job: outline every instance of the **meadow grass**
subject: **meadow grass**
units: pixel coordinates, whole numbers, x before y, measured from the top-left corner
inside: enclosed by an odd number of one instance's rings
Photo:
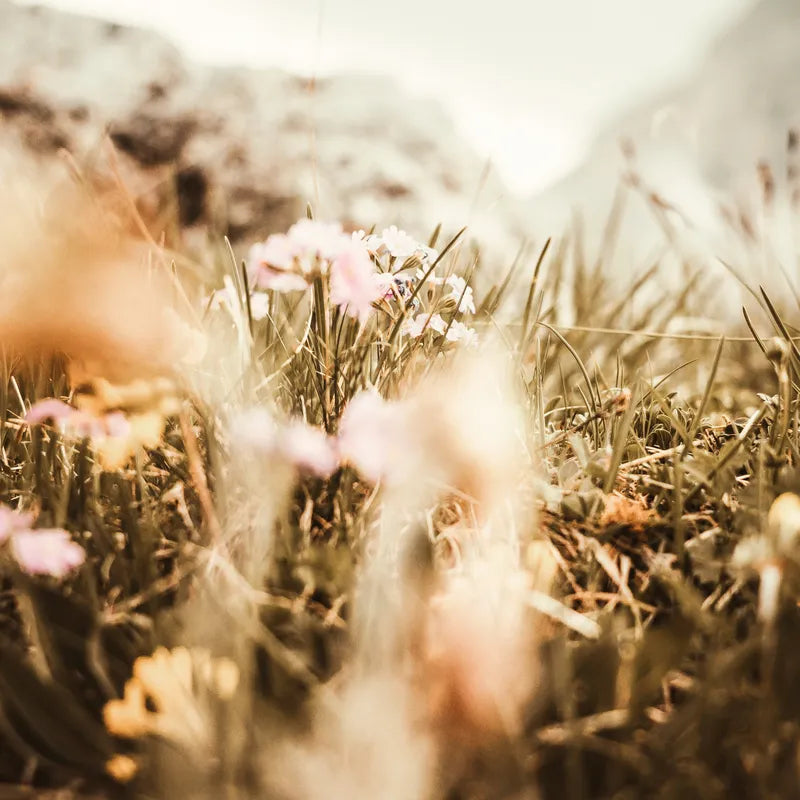
[[[308,289],[289,293],[251,285],[255,274],[220,240],[204,269],[160,249],[147,268],[169,272],[189,325],[204,341],[202,355],[175,367],[160,384],[151,375],[106,382],[101,369],[76,380],[76,357],[54,343],[45,357],[4,350],[0,383],[0,499],[11,508],[36,511],[35,528],[65,528],[86,552],[85,562],[63,579],[29,574],[5,542],[0,613],[0,777],[8,786],[59,787],[75,796],[409,798],[791,797],[800,794],[798,555],[800,472],[800,353],[791,321],[797,309],[755,289],[742,329],[713,333],[676,332],[669,322],[703,316],[694,278],[677,294],[658,291],[659,271],[647,270],[622,294],[607,289],[608,263],[588,265],[573,234],[528,250],[475,300],[475,312],[461,311],[467,289],[445,277],[484,270],[463,231],[446,240],[437,229],[418,255],[373,257],[398,280],[364,318],[332,300],[330,272],[308,273]],[[100,437],[25,418],[44,398],[60,398],[99,418],[119,411],[130,420],[156,413],[161,435],[109,462]],[[378,393],[378,422],[356,444],[381,456],[374,475],[356,455],[319,470],[319,442],[344,450],[347,408],[368,388]],[[297,419],[323,437],[304,449],[280,435]],[[447,335],[466,320],[478,343]]]

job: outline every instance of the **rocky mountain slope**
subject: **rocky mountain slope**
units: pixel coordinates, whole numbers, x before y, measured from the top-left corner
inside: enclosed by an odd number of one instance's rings
[[[291,224],[311,202],[318,217],[335,218],[361,226],[399,224],[423,239],[440,220],[449,231],[469,223],[471,232],[501,261],[516,249],[523,234],[523,214],[491,175],[486,179],[483,162],[458,140],[450,121],[432,101],[404,95],[387,79],[353,75],[319,81],[311,88],[308,81],[274,70],[223,69],[191,63],[157,34],[38,7],[22,7],[0,0],[0,130],[7,147],[10,138],[47,160],[65,148],[81,163],[102,163],[104,156],[103,137],[107,131],[141,191],[153,186],[167,187],[175,194],[182,224],[193,228],[213,220],[216,228],[242,243]]]

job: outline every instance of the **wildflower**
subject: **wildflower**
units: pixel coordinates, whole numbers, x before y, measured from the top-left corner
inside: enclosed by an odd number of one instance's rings
[[[335,471],[338,465],[338,457],[335,443],[321,429],[296,421],[285,427],[280,438],[280,448],[285,457],[299,469],[321,477],[328,477]]]
[[[438,257],[438,252],[434,249],[417,241],[404,231],[393,225],[383,230],[379,236],[374,234],[361,237],[371,255],[379,257],[385,254],[402,263],[414,256],[424,265],[432,264]]]
[[[235,311],[242,305],[237,292],[231,283],[213,292],[210,298],[210,309],[217,310],[224,307],[231,311]],[[258,321],[265,319],[269,314],[269,296],[262,291],[255,291],[250,294],[249,302],[252,319]]]
[[[269,316],[269,296],[262,292],[253,292],[250,296],[250,312],[253,320],[257,321],[261,321]]]
[[[475,346],[479,343],[476,332],[458,320],[453,320],[446,332],[446,340],[453,342],[461,342],[468,346]]]
[[[404,231],[399,229],[394,225],[383,230],[380,235],[381,241],[390,255],[395,258],[404,260],[416,254],[423,247],[416,240]]]
[[[301,420],[292,421],[281,427],[266,408],[250,408],[238,414],[231,423],[231,438],[240,445],[270,457],[283,459],[297,469],[322,477],[328,477],[338,467],[338,456],[335,442],[320,429],[309,425]]]
[[[427,330],[431,330],[439,334],[444,334],[447,327],[445,320],[438,314],[421,313],[412,319],[407,319],[403,327],[404,333],[412,338],[418,338]]]
[[[34,404],[25,415],[25,419],[28,424],[41,424],[49,419],[64,432],[79,438],[99,438],[109,436],[125,436],[130,429],[124,415],[119,412],[111,412],[105,415],[96,415],[75,408],[62,401],[55,398],[48,398]]]
[[[296,291],[305,291],[310,285],[304,276],[295,273],[278,271],[268,267],[259,273],[257,280],[257,286],[262,289],[285,293]]]
[[[33,575],[48,575],[58,578],[62,578],[85,561],[85,552],[81,546],[73,542],[69,533],[62,529],[40,529],[36,530],[16,531],[11,538],[11,546],[13,554],[23,571]]]
[[[343,248],[332,262],[330,270],[330,300],[351,315],[364,321],[372,309],[372,304],[382,296],[381,286],[375,280],[375,267],[365,248],[352,244]]]
[[[6,506],[0,506],[0,543],[8,543],[15,560],[24,571],[30,574],[44,574],[60,578],[83,563],[85,559],[85,551],[77,543],[73,542],[69,533],[62,529],[32,529],[34,518],[33,513],[16,511]]]
[[[251,248],[249,260],[255,284],[260,288],[283,292],[306,290],[315,277],[330,275],[330,299],[343,310],[363,321],[371,310],[372,304],[384,294],[381,284],[375,280],[375,269],[367,243],[368,236],[347,236],[339,223],[325,223],[309,220],[300,220],[291,227],[287,233],[270,236],[265,243]]]
[[[232,421],[230,427],[231,439],[239,444],[245,444],[253,449],[261,451],[271,451],[276,445],[278,428],[275,420],[271,414],[264,408],[255,407],[239,412]]]
[[[343,233],[341,223],[327,223],[306,219],[302,219],[290,227],[287,234],[288,240],[294,248],[295,257],[300,259],[301,265],[306,271],[311,271],[311,266],[316,259],[334,260],[352,242],[352,238]]]
[[[454,300],[457,304],[457,309],[459,313],[476,313],[476,309],[473,296],[472,288],[468,286],[464,278],[454,274],[448,277],[445,282],[450,291],[446,298]]]
[[[373,279],[380,292],[380,296],[386,299],[390,299],[394,297],[394,292],[396,279],[394,275],[388,272],[375,272],[373,275]]]
[[[263,289],[270,289],[281,292],[286,292],[306,289],[308,285],[306,278],[302,275],[293,272],[296,253],[295,246],[286,234],[273,234],[265,242],[254,244],[249,251],[247,263],[248,274],[254,286]]]
[[[371,257],[377,257],[384,246],[380,236],[373,234],[368,234],[363,230],[359,230],[352,233],[351,240],[355,243],[365,248]]]
[[[339,426],[338,443],[340,458],[354,467],[367,479],[376,483],[387,477],[393,467],[397,466],[401,433],[396,405],[388,403],[373,388],[360,392],[351,399],[343,412]]]
[[[107,729],[113,735],[128,738],[137,738],[147,735],[160,736],[190,747],[206,738],[207,725],[194,691],[201,686],[212,691],[222,700],[230,699],[238,686],[239,672],[237,665],[228,658],[213,658],[207,650],[181,647],[170,650],[159,646],[151,656],[138,657],[134,664],[133,677],[126,682],[123,698],[109,701],[103,709],[103,718]]]
[[[57,398],[49,398],[40,401],[33,405],[26,414],[26,420],[30,424],[37,424],[49,419],[59,423],[64,422],[73,417],[77,410]]]
[[[302,220],[291,227],[287,234],[272,234],[264,243],[253,245],[248,256],[249,271],[252,275],[255,286],[280,292],[302,291],[308,288],[310,280],[316,272],[320,271],[320,259],[335,256],[343,240],[338,238],[338,247],[334,248],[333,244],[335,235],[342,237],[341,229],[334,225],[333,230],[328,226],[306,220]]]
[[[138,771],[138,765],[136,761],[128,755],[120,754],[116,754],[106,761],[105,767],[106,773],[115,780],[120,783],[128,783],[134,778]]]
[[[3,505],[0,508],[0,543],[4,542],[15,533],[29,529],[32,524],[35,516],[29,512],[20,512],[12,509],[7,506]]]
[[[435,272],[431,272],[428,276],[426,282],[428,284],[436,286],[444,284],[445,278],[438,276]],[[430,267],[425,268],[421,267],[416,270],[415,276],[416,280],[420,281],[424,279]]]

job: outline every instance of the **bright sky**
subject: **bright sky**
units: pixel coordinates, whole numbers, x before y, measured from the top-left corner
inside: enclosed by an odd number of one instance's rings
[[[46,4],[157,29],[173,40],[194,59],[207,62],[283,68],[307,74],[352,71],[389,74],[407,89],[439,97],[454,118],[463,136],[481,153],[490,158],[511,189],[524,194],[539,190],[575,166],[602,123],[636,100],[684,78],[699,61],[709,42],[749,6],[752,0],[429,0],[148,0],[45,0]]]

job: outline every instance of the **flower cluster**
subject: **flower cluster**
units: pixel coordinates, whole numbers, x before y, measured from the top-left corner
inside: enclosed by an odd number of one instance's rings
[[[352,236],[363,242],[380,269],[377,278],[381,287],[383,300],[396,303],[407,313],[401,332],[415,340],[427,333],[444,337],[447,342],[461,342],[468,345],[477,345],[477,334],[454,315],[476,314],[473,291],[464,278],[456,274],[444,276],[437,274],[435,270],[439,256],[438,251],[417,241],[405,232],[393,226],[377,234],[366,235],[362,230]],[[449,312],[449,321],[442,316],[441,311]]]
[[[326,223],[306,219],[296,223],[284,234],[275,234],[250,249],[247,267],[252,287],[249,306],[254,320],[264,319],[268,314],[269,302],[265,290],[283,293],[306,291],[317,277],[325,280],[331,302],[363,323],[378,304],[405,316],[402,334],[417,340],[425,334],[442,337],[445,342],[473,345],[477,343],[477,336],[458,316],[477,313],[472,289],[460,274],[438,275],[434,270],[441,256],[436,249],[420,242],[394,225],[377,234],[359,230],[348,236],[339,223]],[[211,295],[211,308],[226,307],[231,310],[241,304],[231,284]]]
[[[352,238],[356,241],[362,242],[370,254],[378,263],[382,267],[384,272],[391,271],[392,266],[396,265],[403,266],[409,259],[416,258],[421,265],[431,266],[439,257],[439,253],[433,248],[419,242],[404,231],[399,229],[395,226],[390,226],[378,234],[367,234],[362,230],[355,232]]]
[[[346,234],[339,223],[326,223],[310,220],[300,220],[291,227],[286,234],[275,234],[251,248],[248,260],[248,271],[255,287],[281,292],[306,291],[315,278],[322,277],[328,280],[330,299],[346,313],[363,321],[370,315],[373,303],[381,297],[381,289],[376,277],[375,265],[364,242]]]
[[[60,579],[85,561],[85,550],[71,539],[69,532],[59,528],[34,530],[31,526],[34,520],[32,514],[15,511],[6,506],[0,506],[0,544],[10,547],[12,555],[23,571],[33,575],[49,575]]]

